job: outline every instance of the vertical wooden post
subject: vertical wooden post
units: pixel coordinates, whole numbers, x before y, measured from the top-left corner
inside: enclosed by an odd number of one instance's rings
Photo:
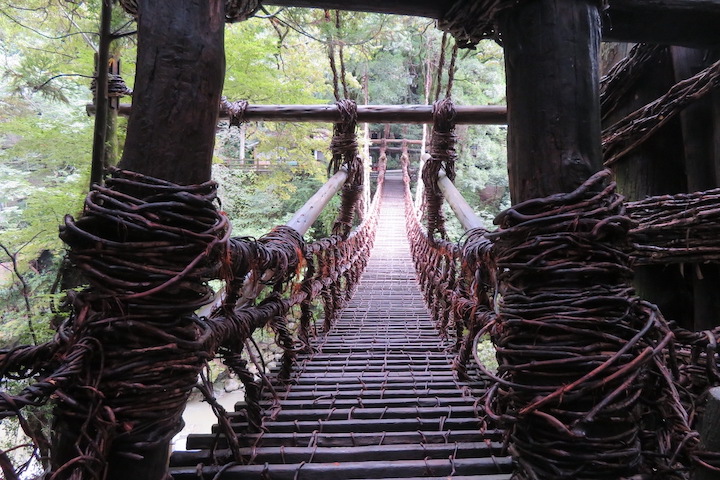
[[[133,109],[129,122],[126,143],[120,167],[185,185],[201,183],[210,179],[214,139],[224,74],[224,44],[225,0],[144,0],[138,3],[138,58]],[[84,435],[84,418],[74,413],[69,415],[59,411],[54,428],[52,464],[58,480],[73,478],[88,464],[105,480],[156,480],[168,478],[169,438],[158,441],[159,436],[173,433],[154,431],[152,419],[142,425],[124,422],[127,409],[121,395],[103,397],[104,407],[122,427],[130,429],[135,436],[147,435],[149,447],[140,442],[133,445],[131,455],[127,451],[121,452],[116,438],[109,438],[106,443],[98,444]],[[116,353],[127,346],[118,344],[113,332],[97,329],[97,344]],[[82,375],[73,389],[99,390],[102,395],[105,382],[112,383],[102,370],[98,380],[92,379],[92,385],[82,385]],[[104,133],[107,126],[98,103],[98,132]],[[101,57],[99,73],[107,75],[108,60]],[[178,392],[161,392],[159,398],[147,398],[148,402],[163,401],[162,395],[175,396]],[[92,417],[98,405],[82,405]],[[176,327],[192,322],[186,316],[178,319]],[[105,93],[105,87],[98,81],[98,98]],[[122,363],[122,355],[115,355],[115,360]],[[111,417],[104,410],[102,419]],[[136,318],[134,322],[141,323],[144,319]],[[178,374],[168,369],[167,375]],[[106,8],[111,0],[103,0]],[[77,457],[88,451],[87,457]]]
[[[200,183],[210,179],[214,140],[225,70],[224,49],[224,2],[219,0],[186,0],[170,2],[163,0],[146,0],[139,3],[137,69],[132,112],[129,119],[126,143],[120,167],[183,184]]]
[[[512,202],[516,204],[530,199],[574,191],[602,167],[599,86],[599,55],[601,32],[599,1],[579,0],[527,0],[499,14],[499,29],[505,53],[508,113],[508,165]],[[513,346],[503,343],[507,350],[522,351],[522,356],[500,352],[499,358],[509,369],[508,382],[519,383],[517,401],[508,395],[508,405],[500,406],[516,417],[510,435],[515,444],[510,447],[519,469],[517,477],[544,480],[570,476],[614,479],[634,476],[637,471],[640,449],[621,452],[611,439],[628,438],[618,434],[632,424],[631,415],[617,415],[617,421],[597,418],[589,419],[574,433],[574,414],[564,409],[597,407],[602,411],[601,399],[589,395],[564,398],[533,410],[535,402],[546,393],[533,393],[533,385],[541,392],[556,373],[552,367],[543,375],[534,376],[529,369],[511,369],[519,363],[543,363],[548,357],[536,352],[547,352],[555,347],[550,338],[558,334],[554,327],[532,326],[522,320],[539,320],[539,308],[522,314],[523,301],[511,299],[526,296],[525,301],[539,301],[544,290],[537,278],[547,279],[550,296],[579,298],[585,288],[607,280],[592,270],[599,257],[589,254],[585,259],[576,251],[568,255],[587,266],[587,276],[571,276],[577,284],[563,285],[559,283],[564,273],[538,273],[522,267],[507,267],[510,273],[499,280],[498,293],[509,293],[499,311],[499,321],[506,333],[499,333],[501,343],[512,338]],[[626,455],[627,462],[603,469],[602,460],[591,458],[599,447],[615,454]],[[549,300],[542,315],[570,315],[570,307],[560,301]],[[524,262],[522,240],[508,241],[508,248],[513,248],[513,261]],[[579,381],[585,372],[571,369],[561,382]],[[546,266],[568,260],[548,254]],[[603,321],[600,317],[595,328],[604,329]],[[523,241],[532,234],[528,225]],[[553,395],[565,392],[561,386]],[[536,438],[538,451],[532,451]],[[584,459],[578,452],[589,453]]]
[[[94,128],[92,159],[90,178],[90,186],[101,183],[103,178],[103,170],[106,148],[107,121],[109,108],[108,87],[109,74],[108,69],[110,42],[111,44],[110,30],[112,15],[112,5],[110,0],[102,0],[99,44],[96,65],[96,89],[95,100],[96,112]]]
[[[687,175],[687,188],[689,192],[704,191],[718,186],[717,167],[717,158],[720,154],[715,143],[720,136],[717,105],[713,98],[711,96],[699,100],[685,108],[680,115],[680,120],[685,157],[685,171]],[[716,293],[720,285],[720,267],[712,264],[698,264],[692,274],[694,314],[694,330],[709,330],[718,325],[717,313],[720,309],[720,299]],[[707,50],[673,47],[671,51],[676,82],[689,78],[708,66],[715,57]]]
[[[500,15],[499,22],[505,54],[508,112],[508,164],[512,202],[517,203],[527,199],[573,190],[601,167],[599,92],[599,51],[601,32],[598,2],[583,0],[537,0],[524,2]]]
[[[239,152],[239,156],[240,164],[244,164],[246,157],[247,127],[246,123],[242,123],[239,127],[240,141]]]
[[[111,97],[110,102],[106,125],[105,151],[103,163],[105,168],[116,165],[119,159],[119,146],[117,134],[118,111],[120,103],[120,97]],[[121,75],[119,54],[111,54],[109,61],[109,73],[115,75]]]

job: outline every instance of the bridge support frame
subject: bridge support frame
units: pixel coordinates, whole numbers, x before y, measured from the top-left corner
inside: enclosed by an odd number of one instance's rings
[[[499,19],[501,37],[505,52],[508,112],[508,164],[511,194],[513,203],[561,192],[569,192],[581,185],[589,176],[600,169],[602,164],[600,131],[599,74],[599,54],[601,27],[597,2],[585,0],[536,0],[527,2],[520,2],[519,6],[501,13]]]

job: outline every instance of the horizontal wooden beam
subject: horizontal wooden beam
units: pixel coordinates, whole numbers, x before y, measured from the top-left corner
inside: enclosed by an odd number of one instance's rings
[[[421,145],[424,141],[420,139],[413,139],[391,138],[380,138],[376,139],[374,138],[369,140],[373,144],[377,144],[381,145],[384,143],[390,144],[395,143],[406,143],[409,145]]]
[[[720,0],[610,0],[608,10],[604,12],[603,25],[603,40],[623,42],[639,42],[709,48],[720,45]]]
[[[418,16],[437,19],[444,13],[447,8],[444,2],[440,2],[436,0],[397,0],[393,1],[381,0],[352,0],[348,1],[340,0],[264,0],[262,5],[268,5],[311,8],[345,10],[403,15]]]
[[[401,147],[392,146],[394,147],[386,147],[386,153],[401,153],[405,150]],[[411,147],[407,149],[408,153],[417,153],[421,152],[421,147]],[[379,151],[383,148],[379,146],[370,146],[369,148],[372,152]]]
[[[261,105],[249,104],[245,111],[243,118],[247,121],[306,122],[318,122],[333,123],[341,121],[340,113],[335,105]],[[357,105],[358,122],[376,123],[433,124],[432,111],[432,105]],[[503,125],[507,123],[507,109],[503,106],[455,106],[456,114],[455,120],[457,124],[488,124]],[[118,110],[119,115],[129,115],[131,108],[131,104],[121,104]],[[220,118],[228,118],[228,111],[221,107]],[[87,105],[88,114],[94,114],[94,105]]]
[[[603,12],[603,38],[609,41],[657,43],[701,47],[709,47],[720,44],[720,0],[608,0],[608,9]],[[433,0],[353,0],[266,0],[262,4],[269,5],[334,9],[418,16],[441,20],[453,3]]]

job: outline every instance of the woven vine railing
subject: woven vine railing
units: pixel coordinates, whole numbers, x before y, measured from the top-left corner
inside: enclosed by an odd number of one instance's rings
[[[485,247],[491,243],[484,238],[485,230],[480,228],[467,232],[463,247],[446,240],[429,237],[422,223],[414,202],[410,188],[410,177],[408,171],[408,160],[405,155],[402,162],[404,178],[406,226],[412,255],[416,268],[419,283],[426,302],[436,322],[435,326],[442,337],[453,340],[457,354],[454,366],[461,380],[468,380],[466,372],[469,360],[474,357],[473,351],[477,350],[478,333],[483,327],[492,311],[490,295],[493,283],[491,277],[492,271],[486,268],[487,262],[477,261],[484,256]]]
[[[311,348],[310,338],[320,330],[327,330],[352,293],[370,254],[377,225],[384,176],[381,171],[372,205],[362,223],[350,232],[361,166],[355,158],[343,167],[349,170],[344,199],[335,234],[308,244],[294,229],[280,225],[258,240],[245,237],[229,238],[229,222],[214,208],[216,185],[211,182],[196,186],[182,186],[127,171],[115,170],[104,186],[96,185],[88,197],[83,215],[78,221],[68,217],[60,235],[70,247],[70,257],[89,279],[90,289],[72,295],[75,313],[59,327],[54,340],[39,346],[20,346],[0,351],[0,373],[3,379],[27,380],[27,386],[18,392],[0,391],[0,419],[16,417],[36,448],[49,442],[27,426],[23,409],[53,402],[55,410],[55,429],[71,456],[54,456],[51,464],[44,463],[50,478],[104,478],[110,455],[122,458],[140,458],[150,449],[164,445],[181,427],[181,415],[190,392],[197,386],[218,415],[220,427],[226,435],[235,461],[241,461],[237,438],[207,382],[197,383],[208,361],[218,356],[245,384],[249,421],[253,429],[262,432],[264,419],[258,404],[263,388],[270,385],[252,333],[269,327],[283,355],[280,376],[288,376],[296,352]],[[220,306],[208,317],[198,317],[193,312],[213,299],[209,279],[225,279],[225,296]],[[0,466],[6,479],[16,480],[25,466],[15,466],[6,452],[0,452]],[[316,329],[312,307],[314,300],[323,300],[325,324]],[[259,289],[255,284],[268,287],[269,293],[255,300],[242,297],[242,291]],[[293,306],[300,312],[294,321]]]
[[[458,349],[455,366],[460,378],[466,378],[470,358],[494,383],[485,399],[485,415],[509,430],[508,445],[519,463],[517,478],[592,478],[603,479],[639,475],[649,478],[688,479],[693,466],[704,465],[717,468],[720,454],[702,451],[695,428],[706,388],[719,384],[717,346],[719,330],[692,333],[664,320],[655,307],[635,297],[630,282],[633,264],[715,261],[714,231],[719,210],[714,203],[716,191],[653,198],[624,205],[606,171],[594,176],[576,192],[528,201],[509,209],[496,219],[501,228],[492,234],[477,228],[466,233],[462,246],[428,236],[410,196],[409,179],[406,173],[406,216],[408,233],[421,287],[443,335],[453,335]],[[488,371],[477,357],[477,341],[488,333],[496,346],[499,367],[497,372]]]

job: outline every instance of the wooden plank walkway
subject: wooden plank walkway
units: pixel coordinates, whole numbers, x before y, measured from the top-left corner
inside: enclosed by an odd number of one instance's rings
[[[281,396],[282,409],[276,419],[266,423],[267,433],[243,435],[240,441],[247,465],[211,466],[214,458],[228,458],[227,443],[213,434],[189,436],[187,446],[191,451],[173,453],[170,472],[176,480],[205,479],[244,480],[251,479],[276,480],[409,479],[504,480],[510,479],[511,461],[501,453],[500,431],[486,428],[476,414],[476,400],[486,387],[482,381],[467,384],[456,381],[451,368],[452,356],[448,344],[438,337],[419,290],[405,232],[402,178],[388,171],[375,247],[353,298],[331,331],[316,344],[317,352],[299,360],[290,387],[275,385]],[[243,431],[242,414],[237,414],[236,431]]]

